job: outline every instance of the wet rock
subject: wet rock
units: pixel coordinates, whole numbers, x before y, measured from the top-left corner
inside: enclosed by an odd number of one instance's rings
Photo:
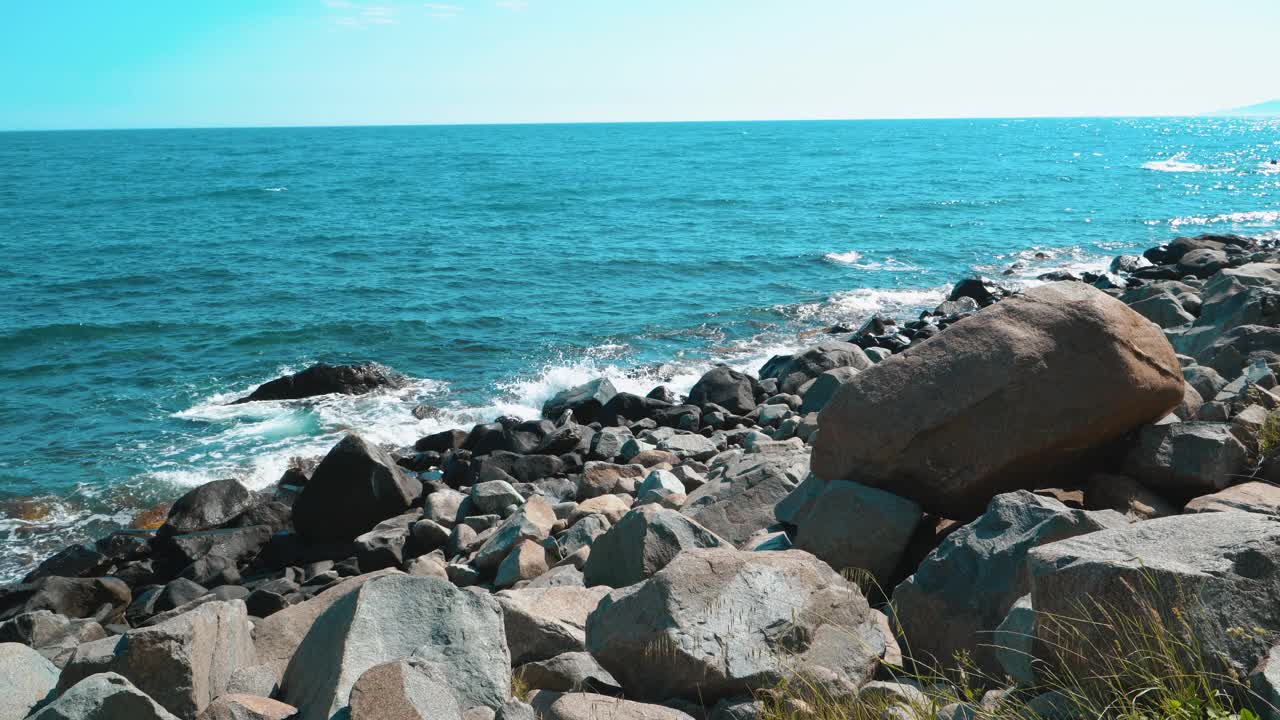
[[[872,363],[861,347],[851,343],[829,342],[813,347],[792,355],[775,356],[762,367],[760,373],[760,378],[775,378],[778,382],[778,390],[785,393],[794,394],[806,383],[835,368],[850,367],[861,370],[871,367]]]
[[[588,424],[597,421],[601,409],[617,394],[617,390],[607,378],[599,378],[579,386],[561,391],[543,404],[542,413],[543,418],[557,419],[567,411],[572,411],[577,423]]]
[[[6,620],[21,614],[41,610],[45,610],[72,618],[94,618],[100,621],[110,622],[120,617],[133,598],[128,586],[118,579],[111,577],[80,579],[53,576],[42,578],[34,582],[0,588],[0,620]]]
[[[267,400],[291,400],[336,393],[351,395],[364,394],[381,388],[399,388],[407,385],[407,380],[402,376],[377,363],[366,363],[355,365],[331,365],[319,363],[295,374],[281,377],[261,385],[246,397],[236,400],[233,404]]]
[[[422,493],[421,482],[405,474],[385,451],[369,443],[356,434],[346,436],[327,454],[294,504],[294,523],[300,536],[312,543],[349,541],[368,531],[383,520],[404,513]]]
[[[929,341],[875,365],[846,383],[819,416],[820,428],[813,449],[812,472],[825,480],[847,479],[886,489],[920,502],[927,510],[955,518],[978,512],[995,493],[1044,482],[1047,469],[1064,469],[1137,426],[1164,416],[1183,399],[1181,368],[1163,335],[1148,321],[1104,293],[1083,284],[1066,282],[1041,286],[1001,302]]]
[[[825,372],[815,378],[805,391],[803,397],[803,401],[798,410],[802,415],[822,410],[830,401],[840,387],[858,374],[860,370],[853,367],[839,367]]]
[[[756,407],[756,399],[761,393],[759,384],[754,378],[725,366],[718,366],[704,374],[689,392],[688,400],[692,404],[703,408],[712,403],[738,415],[746,415]]]
[[[850,697],[870,677],[886,647],[868,606],[858,589],[813,556],[799,551],[757,553],[723,549],[686,550],[646,582],[609,593],[587,619],[587,649],[621,684],[629,696],[637,699],[684,698],[706,704],[774,685],[784,677],[802,676],[836,697]]]
[[[217,529],[229,526],[235,519],[255,504],[255,498],[252,492],[236,479],[226,479],[207,483],[187,492],[172,505],[167,520],[157,532],[161,535],[165,535]]]

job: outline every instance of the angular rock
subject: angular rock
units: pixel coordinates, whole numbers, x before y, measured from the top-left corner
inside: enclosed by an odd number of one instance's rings
[[[644,583],[611,592],[587,618],[587,649],[619,681],[629,697],[648,699],[679,697],[709,705],[722,698],[745,695],[772,686],[785,677],[800,677],[817,684],[832,697],[850,697],[870,678],[886,648],[867,603],[857,588],[812,555],[797,551],[757,553],[723,549],[687,550]]]
[[[853,367],[840,367],[826,371],[813,380],[804,392],[803,401],[798,410],[802,414],[821,411],[828,404],[840,387],[858,374],[860,369]]]
[[[646,473],[644,466],[638,464],[618,465],[610,463],[592,461],[586,463],[578,484],[577,499],[581,501],[618,492],[633,492],[636,484]]]
[[[709,459],[717,453],[718,449],[712,441],[698,434],[689,433],[676,435],[660,441],[657,445],[658,450],[671,452],[683,459],[692,459],[702,461]]]
[[[801,386],[834,368],[847,367],[863,370],[870,368],[873,364],[861,347],[851,343],[837,342],[827,342],[791,355],[775,356],[760,369],[760,378],[775,378],[778,382],[778,391],[790,394],[796,394]]]
[[[441,489],[427,495],[424,504],[424,518],[446,527],[453,527],[458,518],[458,511],[467,496],[455,490],[447,489]]]
[[[775,506],[792,492],[806,476],[810,452],[799,440],[754,444],[751,450],[738,455],[725,455],[723,464],[714,463],[707,477],[707,482],[689,494],[681,511],[735,546],[745,542],[752,534],[773,524]]]
[[[419,658],[401,658],[376,665],[365,671],[352,687],[350,694],[350,720],[463,720],[462,710],[450,686],[447,673],[439,664]]]
[[[1139,432],[1136,444],[1127,457],[1125,464],[1126,473],[1153,489],[1171,496],[1193,496],[1226,488],[1244,477],[1248,460],[1248,451],[1233,434],[1229,423],[1181,422],[1169,424],[1144,426]]]
[[[582,651],[585,646],[585,627],[588,616],[609,591],[607,587],[570,587],[505,590],[494,595],[502,609],[505,631],[513,665],[517,666],[536,661],[545,660],[564,653]]]
[[[887,586],[922,516],[918,503],[882,490],[846,481],[835,481],[828,484],[796,521],[797,529],[793,545],[798,549],[810,552],[838,571],[859,570],[868,572],[882,588]]]
[[[354,365],[332,365],[318,363],[300,372],[276,379],[261,385],[246,397],[236,400],[233,404],[267,400],[289,400],[336,393],[351,395],[363,394],[382,388],[398,388],[406,385],[408,381],[404,377],[377,363],[366,363]]]
[[[549,568],[547,552],[542,543],[531,540],[523,540],[511,550],[496,570],[493,584],[495,588],[508,588],[520,582],[531,580],[545,573]]]
[[[470,498],[473,506],[482,513],[497,514],[510,506],[523,504],[525,499],[510,483],[503,480],[493,480],[479,483],[471,487]]]
[[[983,516],[948,535],[907,580],[895,587],[892,597],[895,618],[906,637],[906,645],[918,660],[940,667],[950,664],[958,651],[968,651],[977,668],[994,674],[1000,672],[989,637],[1004,619],[1015,601],[1032,590],[1026,568],[1027,553],[1037,546],[1070,537],[1128,525],[1124,517],[1112,511],[1083,511],[1070,509],[1056,500],[1022,491],[995,496]]]
[[[1173,503],[1129,477],[1121,475],[1099,474],[1091,477],[1085,492],[1085,507],[1090,510],[1113,510],[1122,514],[1132,520],[1145,520],[1178,514],[1179,508]]]
[[[207,483],[187,492],[172,505],[167,519],[158,531],[160,535],[193,532],[217,529],[228,526],[239,516],[255,504],[255,498],[252,492],[236,479],[226,479]]]
[[[585,584],[589,587],[600,585],[618,588],[637,583],[659,571],[681,552],[702,548],[732,547],[729,543],[680,512],[654,505],[645,505],[631,510],[593,543],[591,553],[583,570]]]
[[[71,618],[85,618],[92,617],[109,622],[119,617],[132,600],[132,595],[127,585],[117,578],[109,577],[81,579],[51,576],[40,579],[34,582],[0,588],[0,620],[6,620],[20,614],[41,610],[46,610]],[[105,606],[107,610],[105,618],[99,617]]]
[[[104,629],[96,621],[84,619],[72,619],[44,610],[21,614],[0,624],[0,643],[20,643],[34,649],[58,668],[63,667],[79,645],[106,637]]]
[[[405,474],[385,451],[367,442],[358,435],[351,434],[346,436],[327,454],[294,504],[294,524],[300,536],[310,542],[334,542],[349,541],[368,531],[383,520],[405,512],[422,493],[421,482]]]
[[[549,536],[550,532],[556,521],[553,509],[542,497],[534,496],[497,527],[493,534],[486,539],[478,550],[474,560],[476,566],[484,572],[494,572],[514,548],[524,541],[529,540],[540,542]]]
[[[587,652],[580,651],[563,653],[545,660],[530,662],[519,666],[515,674],[527,687],[538,690],[548,690],[560,692],[570,692],[581,691],[607,694],[616,696],[621,693],[621,688],[616,680]]]
[[[691,715],[662,705],[646,704],[609,696],[583,692],[563,693],[540,689],[530,695],[529,700],[539,720],[694,720]]]
[[[5,642],[0,644],[0,720],[21,720],[29,715],[34,708],[48,697],[58,683],[59,670],[43,656],[31,648],[17,643]]]
[[[598,419],[601,408],[617,394],[617,390],[607,378],[599,378],[579,386],[561,391],[545,403],[542,408],[542,417],[556,420],[566,411],[572,411],[576,422],[583,424],[590,424]]]
[[[754,378],[724,366],[718,366],[704,374],[689,392],[688,400],[691,404],[703,407],[712,404],[719,406],[734,414],[745,415],[756,407],[756,398],[760,391],[758,382]]]
[[[370,580],[352,592],[336,599],[312,626],[288,666],[282,684],[282,700],[299,708],[299,720],[328,720],[348,704],[354,683],[371,667],[397,658],[414,657],[441,665],[461,706],[499,707],[510,698],[510,661],[499,606],[491,597],[463,590],[436,578],[389,576]]]
[[[178,720],[178,716],[173,715],[119,674],[109,672],[89,676],[64,692],[53,702],[31,716],[29,720]]]
[[[41,562],[38,567],[23,578],[23,583],[31,583],[41,578],[54,576],[78,578],[101,575],[110,569],[112,564],[110,559],[90,544],[73,544]]]
[[[1254,630],[1280,627],[1280,520],[1263,514],[1231,511],[1182,515],[1162,518],[1051,543],[1030,551],[1028,562],[1033,606],[1040,615],[1102,621],[1098,626],[1082,622],[1059,623],[1036,622],[1039,656],[1081,673],[1099,673],[1097,652],[1068,658],[1068,654],[1091,642],[1094,647],[1109,647],[1115,636],[1099,608],[1118,618],[1156,617],[1178,637],[1194,636],[1200,656],[1208,665],[1203,676],[1214,689],[1230,691],[1215,673],[1245,678],[1272,646],[1269,633]]]
[[[989,307],[940,334],[870,368],[846,383],[819,415],[820,429],[813,448],[812,471],[825,480],[850,479],[917,500],[929,511],[952,517],[976,514],[994,494],[1044,481],[1046,469],[1063,468],[1138,426],[1164,416],[1183,399],[1181,366],[1160,330],[1115,299],[1082,283],[1060,282],[1038,287]]]
[[[92,675],[109,672],[123,676],[169,711],[180,717],[194,718],[215,698],[224,693],[233,672],[240,668],[255,665],[257,661],[247,613],[243,601],[207,603],[165,622],[153,626],[131,630],[121,635],[81,645],[66,665],[59,681],[59,688],[64,690]]]

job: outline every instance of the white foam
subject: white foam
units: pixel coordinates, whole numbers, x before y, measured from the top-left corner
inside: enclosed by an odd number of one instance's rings
[[[1181,152],[1164,159],[1144,163],[1140,166],[1144,169],[1160,172],[1179,173],[1190,173],[1207,172],[1211,173],[1230,172],[1235,169],[1231,167],[1225,167],[1215,168],[1192,162],[1186,160],[1187,152]]]
[[[842,253],[827,253],[822,257],[829,262],[846,265],[862,270],[892,272],[917,272],[923,270],[918,266],[887,255],[882,261],[858,262],[863,259],[861,254],[855,250]]]
[[[827,261],[839,264],[844,264],[851,265],[856,263],[862,258],[861,253],[851,250],[841,253],[834,252],[827,253],[822,257]]]
[[[283,192],[289,189],[286,187],[269,187],[267,188],[263,188],[263,191],[268,192]]]

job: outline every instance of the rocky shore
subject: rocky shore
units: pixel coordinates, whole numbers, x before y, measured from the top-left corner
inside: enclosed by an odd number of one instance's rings
[[[660,385],[644,396],[619,392],[604,378],[563,392],[546,403],[540,420],[505,419],[425,436],[409,448],[381,448],[352,433],[318,460],[301,460],[268,492],[254,492],[232,479],[208,483],[176,500],[158,530],[127,530],[59,552],[0,595],[0,720],[166,719],[717,720],[828,717],[823,708],[849,708],[848,718],[1096,717],[1091,694],[1140,688],[1151,637],[1177,637],[1167,658],[1190,664],[1204,696],[1260,718],[1280,713],[1280,471],[1280,250],[1274,242],[1224,235],[1179,238],[1092,275],[1051,274],[1043,285],[1017,293],[988,278],[962,279],[939,307],[913,319],[874,317],[859,328],[832,326],[813,347],[768,361],[754,376],[717,366],[682,397]],[[240,402],[396,387],[404,378],[371,364],[315,367],[265,384]],[[1220,717],[1170,711],[1167,697],[1135,692],[1133,703],[1162,702],[1148,717]]]

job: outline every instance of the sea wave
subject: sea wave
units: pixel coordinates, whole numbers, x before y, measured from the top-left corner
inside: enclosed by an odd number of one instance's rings
[[[1148,221],[1148,223],[1157,225],[1166,222],[1173,230],[1185,226],[1204,226],[1218,224],[1225,224],[1255,226],[1263,226],[1280,224],[1280,210],[1255,210],[1224,213],[1213,215],[1175,217],[1166,221]]]
[[[830,252],[823,255],[823,260],[836,264],[844,265],[862,270],[890,272],[920,272],[922,268],[912,263],[900,260],[892,256],[886,256],[880,261],[859,262],[864,258],[859,251],[850,250],[842,253]]]
[[[1187,153],[1181,152],[1161,160],[1147,161],[1140,166],[1144,169],[1158,172],[1181,173],[1199,173],[1204,172],[1213,173],[1230,172],[1234,171],[1234,167],[1211,167],[1201,164],[1187,161]]]

